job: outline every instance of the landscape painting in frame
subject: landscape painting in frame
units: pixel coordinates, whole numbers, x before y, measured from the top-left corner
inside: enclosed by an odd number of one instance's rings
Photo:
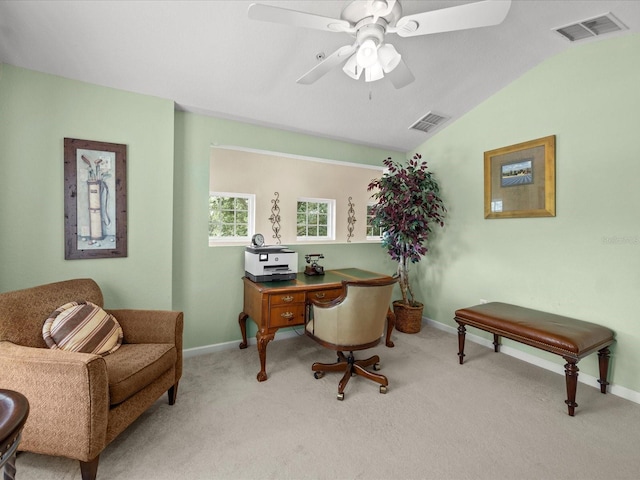
[[[126,166],[126,145],[77,139],[64,138],[65,201],[65,259],[111,258],[127,256]]]
[[[537,139],[484,152],[484,210],[485,218],[514,218],[555,216],[555,135]]]

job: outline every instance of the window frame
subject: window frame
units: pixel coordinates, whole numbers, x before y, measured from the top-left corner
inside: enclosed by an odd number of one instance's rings
[[[366,205],[366,226],[365,224],[366,231],[365,238],[369,241],[381,241],[383,236],[383,232],[381,227],[377,227],[371,224],[370,221],[374,217],[369,214],[369,208],[375,206],[376,204],[375,202],[371,202]],[[378,229],[380,230],[380,234],[378,236],[374,235],[373,236],[368,234],[369,228]]]
[[[335,241],[336,229],[336,200],[334,199],[303,197],[299,197],[296,201],[296,242],[312,242]],[[320,203],[328,205],[327,218],[327,236],[299,236],[297,230],[299,225],[297,216],[298,206],[300,202],[311,203]],[[307,222],[306,226],[307,230],[309,226]]]
[[[256,194],[235,192],[223,192],[209,191],[209,203],[212,197],[239,198],[246,199],[248,202],[247,223],[247,236],[209,236],[209,246],[217,246],[223,244],[249,244],[250,241],[255,232],[255,221],[256,199]],[[210,206],[208,210],[210,217],[211,213]],[[209,222],[208,227],[211,226]]]

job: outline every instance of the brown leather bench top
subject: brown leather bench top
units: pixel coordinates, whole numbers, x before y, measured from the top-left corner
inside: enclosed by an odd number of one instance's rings
[[[456,310],[455,319],[479,328],[485,326],[493,332],[517,340],[525,339],[534,342],[538,346],[561,354],[557,350],[570,353],[579,358],[612,343],[614,339],[614,333],[611,329],[592,323],[576,319],[499,302],[492,302]]]

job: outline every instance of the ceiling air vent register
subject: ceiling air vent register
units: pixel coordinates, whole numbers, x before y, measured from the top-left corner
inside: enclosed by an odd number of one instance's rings
[[[450,119],[450,117],[431,112],[429,112],[408,128],[411,129],[418,130],[427,133],[435,129]]]
[[[560,35],[572,42],[594,37],[627,29],[627,27],[611,13],[607,13],[596,17],[565,26],[554,29]]]

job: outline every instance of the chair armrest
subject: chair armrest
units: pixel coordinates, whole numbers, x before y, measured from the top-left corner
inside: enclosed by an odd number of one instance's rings
[[[153,310],[125,309],[105,310],[114,316],[120,324],[123,330],[124,343],[134,344],[145,343],[169,343],[175,345],[177,355],[176,366],[176,385],[182,374],[183,352],[183,312],[177,311]]]
[[[329,301],[320,299],[310,298],[308,300],[314,307],[323,308],[329,308],[334,307],[342,303],[346,298],[346,291],[343,291],[340,296]]]
[[[107,369],[104,359],[97,355],[20,346],[7,341],[0,341],[0,386],[23,393],[30,403],[30,410],[19,449],[88,461],[94,458],[105,446],[109,406]]]
[[[168,343],[175,344],[177,348],[182,349],[183,322],[183,313],[176,311],[152,310],[116,309],[104,309],[109,313],[113,315],[122,327],[125,343]]]

